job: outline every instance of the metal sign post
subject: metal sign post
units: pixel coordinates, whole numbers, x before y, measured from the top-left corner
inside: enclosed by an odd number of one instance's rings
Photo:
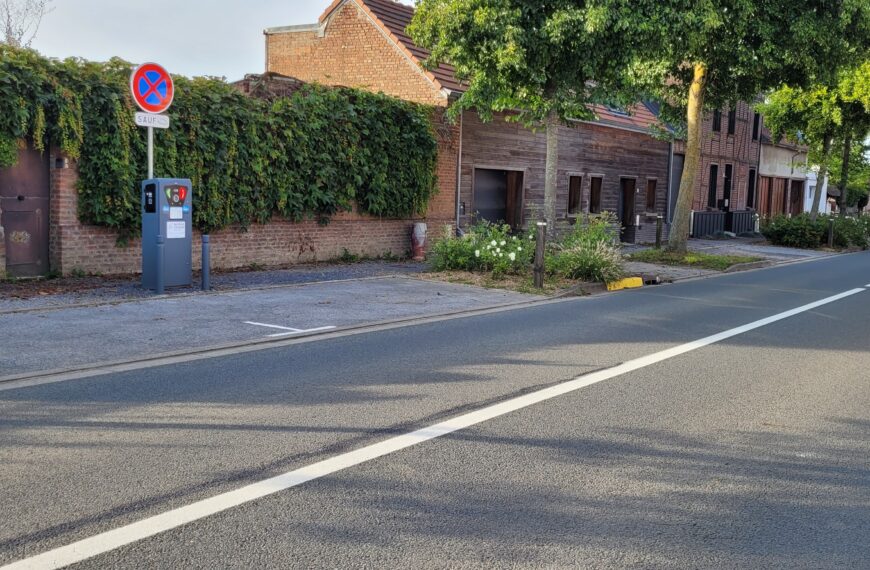
[[[131,75],[130,85],[132,94],[136,104],[145,112],[135,114],[136,124],[147,128],[148,160],[148,179],[154,179],[154,128],[169,128],[170,122],[169,117],[159,114],[165,111],[171,106],[174,96],[174,85],[171,75],[161,66],[154,63],[145,63],[136,68]]]
[[[191,285],[192,186],[189,180],[177,179],[155,179],[154,174],[154,128],[168,129],[170,125],[169,117],[161,114],[171,106],[174,95],[174,85],[170,74],[162,67],[153,63],[145,63],[136,68],[131,75],[130,86],[133,98],[142,111],[135,114],[136,124],[147,129],[147,163],[148,179],[142,184],[142,285],[153,290],[158,294],[162,294],[166,286]]]

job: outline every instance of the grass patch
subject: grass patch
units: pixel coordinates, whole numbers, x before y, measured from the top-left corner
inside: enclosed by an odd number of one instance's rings
[[[446,271],[436,271],[421,273],[419,277],[428,280],[476,286],[491,289],[500,289],[529,294],[550,296],[576,285],[578,281],[552,276],[546,276],[543,289],[535,289],[532,277],[523,275],[506,275],[495,277],[487,273],[480,273],[457,270],[448,270]]]
[[[724,271],[733,266],[739,264],[761,261],[764,258],[748,256],[719,255],[696,252],[688,252],[684,254],[662,250],[650,249],[634,253],[628,256],[628,260],[663,265],[694,267],[718,271]]]

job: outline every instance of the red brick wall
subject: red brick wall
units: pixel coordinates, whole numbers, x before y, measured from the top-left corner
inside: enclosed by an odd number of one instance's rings
[[[5,234],[4,229],[2,225],[0,225],[0,278],[4,278],[6,275],[6,264],[5,241]],[[0,209],[0,215],[2,215],[2,209]]]
[[[718,164],[717,202],[724,197],[724,176],[726,164],[733,164],[731,203],[731,210],[742,210],[746,208],[749,174],[750,168],[758,171],[760,144],[758,140],[752,141],[752,131],[754,111],[750,105],[741,101],[736,107],[737,115],[735,135],[727,135],[728,119],[728,109],[722,109],[721,131],[713,132],[713,112],[707,113],[702,128],[702,148],[698,174],[695,179],[692,209],[697,210],[707,210],[710,169],[711,164]],[[685,144],[680,141],[675,144],[674,152],[685,154]]]
[[[355,2],[351,1],[335,10],[324,26],[322,34],[317,30],[270,32],[266,36],[267,71],[295,77],[304,81],[358,88],[376,92],[380,91],[398,98],[425,104],[445,106],[447,102],[439,87],[428,78],[420,66],[409,58],[393,43]]]
[[[355,2],[350,1],[335,10],[321,30],[297,30],[266,33],[267,71],[294,77],[309,82],[358,88],[386,94],[405,100],[439,107],[433,120],[433,126],[439,134],[438,195],[431,201],[427,217],[431,222],[439,224],[451,223],[455,218],[455,202],[459,135],[458,126],[447,122],[443,112],[449,102],[438,86],[432,82],[418,64],[409,58],[393,43]]]
[[[356,255],[374,257],[385,254],[404,255],[410,248],[410,231],[413,220],[379,219],[353,213],[343,213],[334,217],[328,225],[322,226],[315,221],[296,223],[277,218],[267,225],[253,225],[244,231],[239,228],[230,228],[211,234],[211,253],[212,267],[226,269],[247,267],[253,264],[268,266],[330,260],[341,256],[345,249]],[[50,253],[52,269],[65,274],[78,270],[91,273],[112,274],[135,273],[141,271],[141,241],[135,238],[125,247],[117,247],[117,233],[107,228],[83,225],[77,219],[76,169],[73,162],[66,168],[53,168],[51,174],[51,212]],[[194,231],[193,248],[193,267],[200,268],[200,234]],[[430,234],[442,231],[433,221],[430,225]]]

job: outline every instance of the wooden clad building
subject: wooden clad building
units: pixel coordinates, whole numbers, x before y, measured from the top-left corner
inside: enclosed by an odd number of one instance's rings
[[[363,88],[446,109],[465,89],[448,64],[429,71],[421,65],[429,53],[414,44],[405,31],[413,15],[413,8],[390,0],[334,0],[315,24],[266,29],[267,72],[296,77],[304,81]],[[654,241],[657,215],[667,216],[671,175],[671,145],[652,136],[650,130],[658,118],[642,103],[626,111],[597,106],[598,121],[573,123],[560,129],[557,225],[564,228],[591,214],[612,211],[624,225],[623,238],[627,241]],[[453,224],[466,227],[478,219],[507,222],[519,230],[542,218],[544,193],[545,133],[532,131],[499,115],[491,122],[483,123],[475,112],[464,112],[457,123],[442,121],[443,113],[436,114],[436,130],[444,136],[439,151],[439,195],[430,212],[429,220],[441,223],[449,207]]]

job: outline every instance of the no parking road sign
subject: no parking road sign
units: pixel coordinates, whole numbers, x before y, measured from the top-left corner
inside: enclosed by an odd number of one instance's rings
[[[131,90],[135,101],[142,110],[153,114],[162,113],[170,107],[174,96],[174,86],[170,74],[160,65],[153,63],[145,63],[136,68],[133,72],[131,78]]]

